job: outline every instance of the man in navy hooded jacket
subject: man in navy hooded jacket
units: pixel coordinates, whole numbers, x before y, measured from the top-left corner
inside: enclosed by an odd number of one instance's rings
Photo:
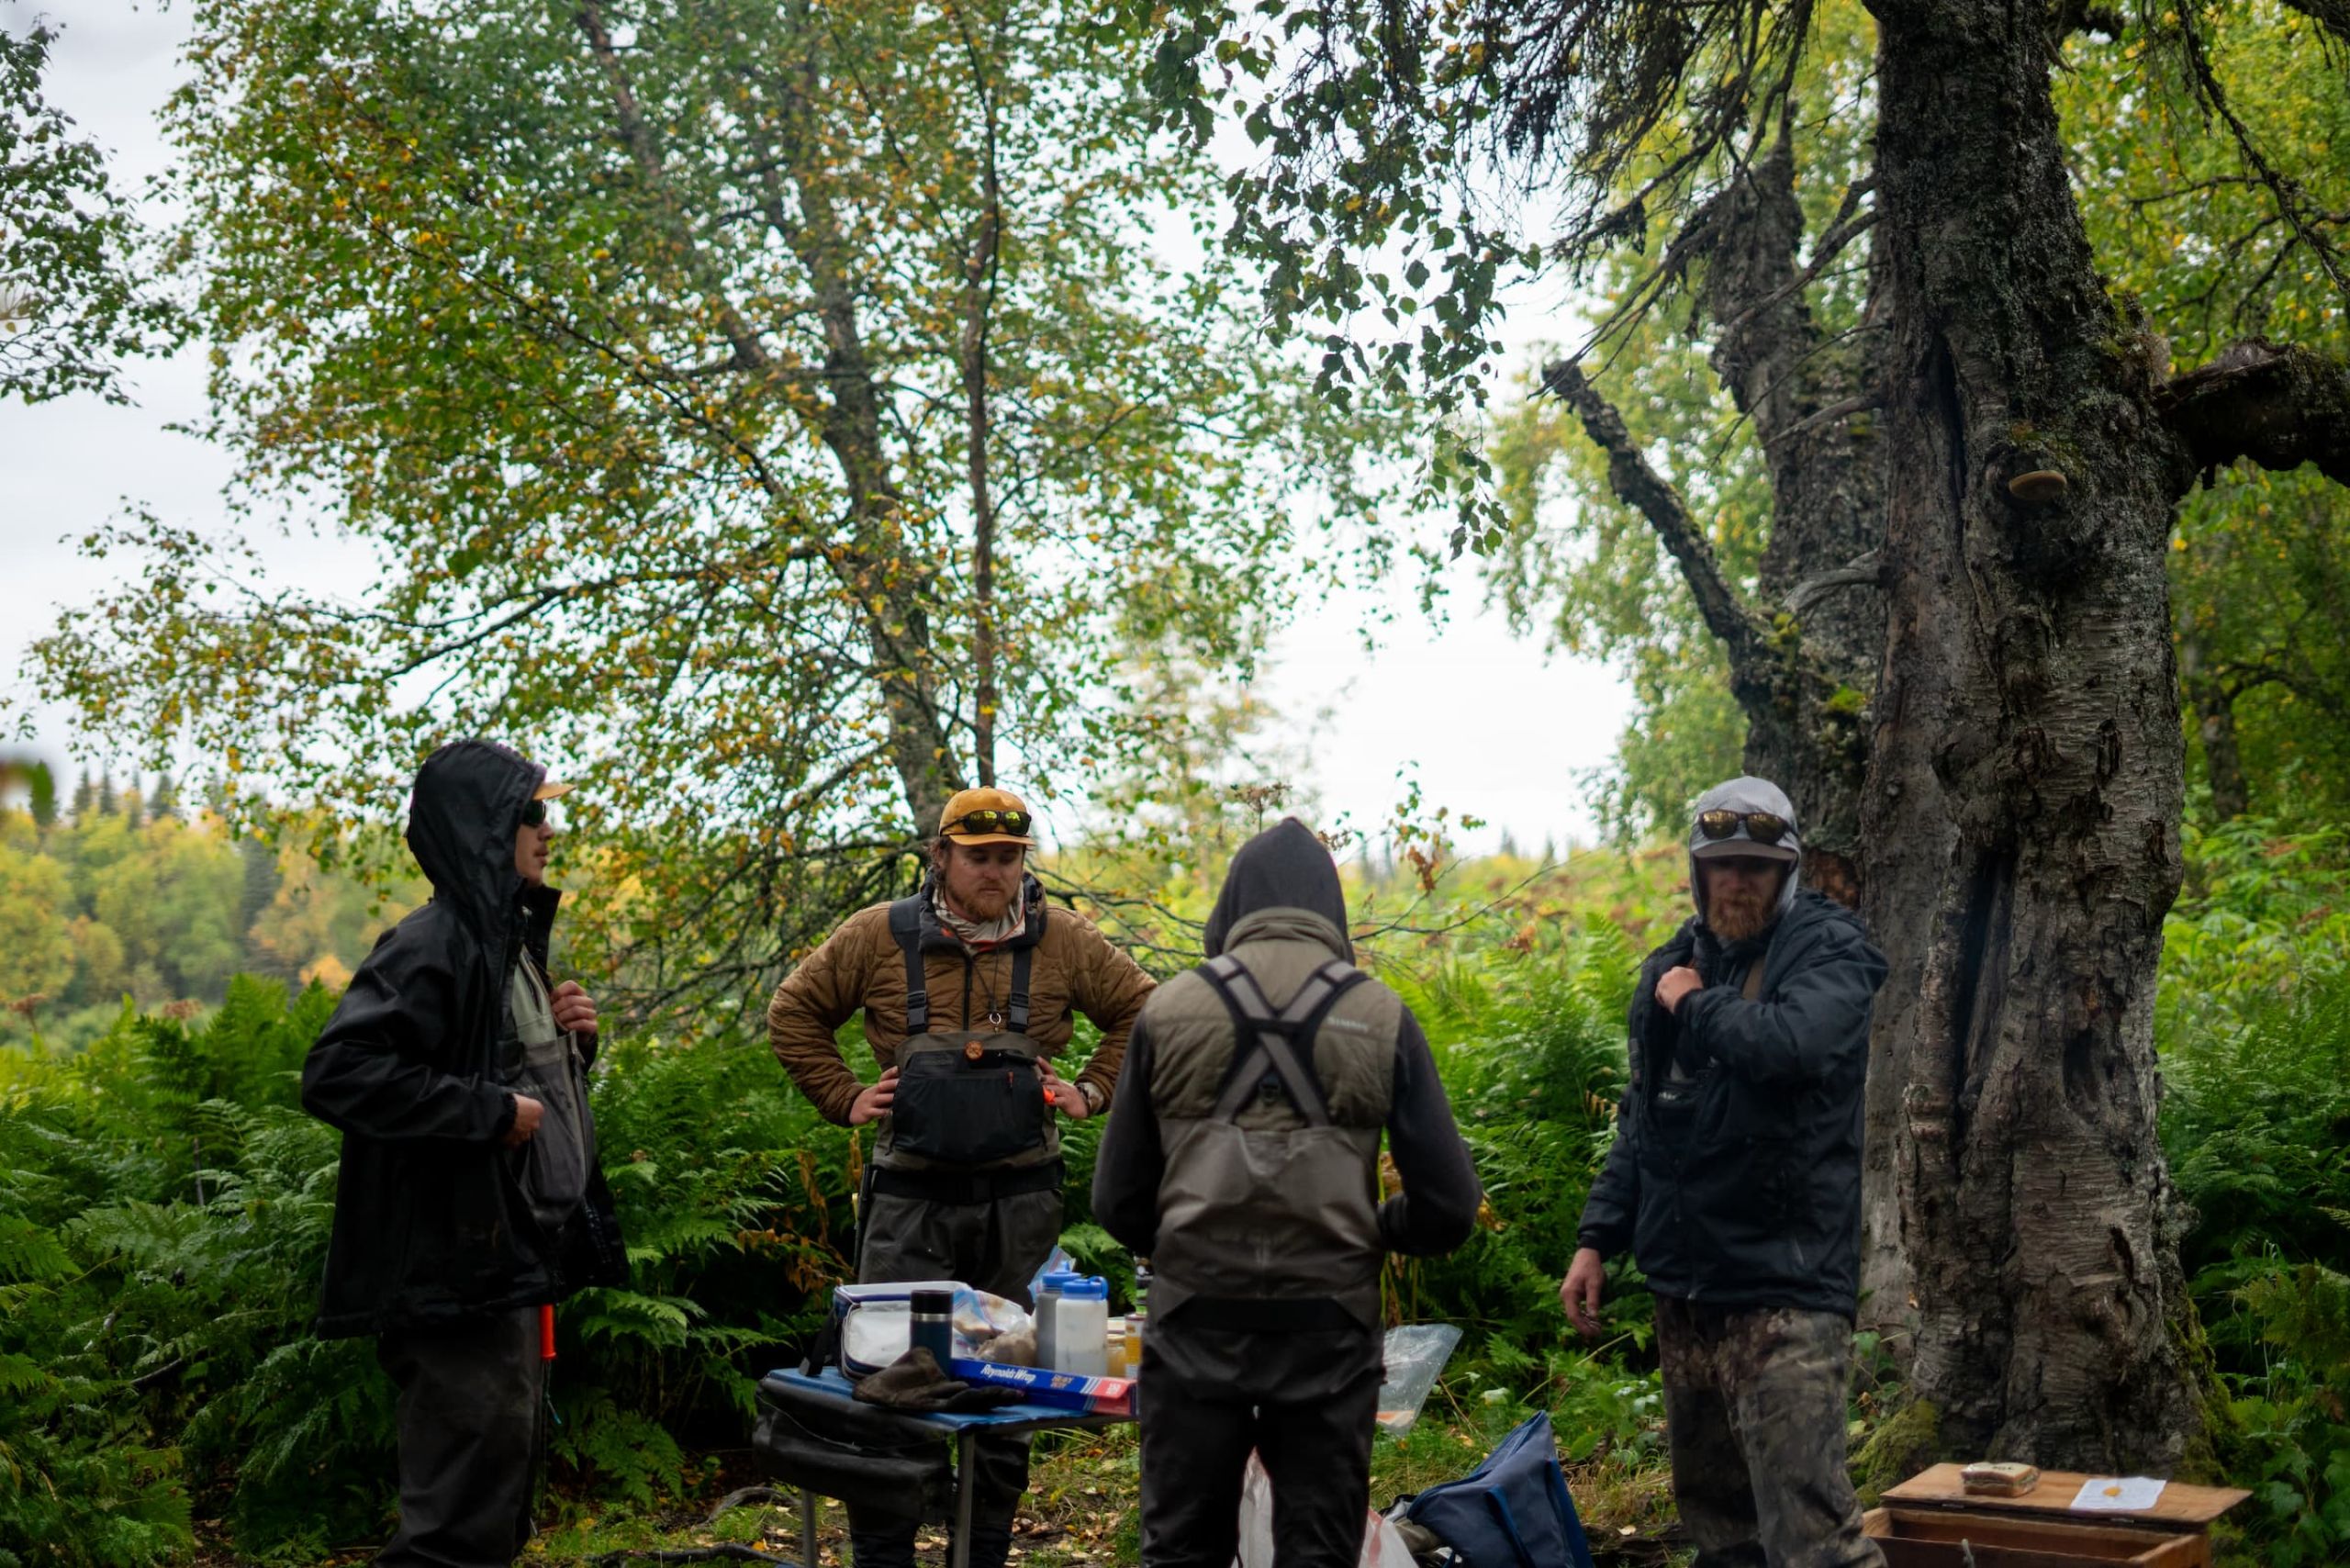
[[[1740,777],[1696,801],[1689,837],[1695,915],[1644,964],[1628,1016],[1630,1071],[1609,1157],[1587,1200],[1561,1303],[1584,1336],[1596,1335],[1604,1259],[1629,1249],[1652,1288],[1676,1497],[1702,1568],[1852,1568],[1883,1562],[1879,1549],[1861,1534],[1859,1509],[1845,1470],[1845,1392],[1857,1289],[1863,1090],[1871,1007],[1887,967],[1850,910],[1798,887],[1800,845],[1791,802],[1767,780]]]
[[[461,740],[433,753],[415,782],[407,841],[434,895],[379,939],[304,1062],[303,1104],[345,1135],[318,1330],[324,1337],[378,1335],[378,1357],[398,1387],[400,1528],[375,1562],[405,1568],[503,1568],[532,1533],[529,1509],[543,1395],[538,1309],[583,1285],[624,1282],[625,1259],[610,1198],[598,1166],[586,1077],[597,1046],[595,1006],[576,981],[550,984],[547,945],[560,895],[544,882],[554,833],[545,801],[564,790],[537,765],[501,745]]]

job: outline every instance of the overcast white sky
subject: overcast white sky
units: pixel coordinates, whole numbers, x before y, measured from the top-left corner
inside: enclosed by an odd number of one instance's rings
[[[1364,826],[1381,820],[1400,795],[1399,774],[1416,771],[1427,802],[1488,820],[1468,846],[1487,847],[1506,829],[1527,846],[1590,838],[1593,818],[1574,775],[1608,759],[1629,711],[1629,695],[1615,674],[1591,661],[1546,656],[1483,609],[1472,574],[1463,566],[1451,573],[1448,621],[1434,626],[1411,608],[1411,583],[1304,607],[1279,641],[1260,694],[1284,714],[1285,740],[1312,757],[1307,779],[1329,817],[1344,812]],[[73,542],[135,503],[175,521],[228,527],[219,495],[229,470],[223,454],[169,428],[204,412],[202,348],[134,370],[135,407],[115,409],[84,397],[33,409],[0,403],[0,567],[7,578],[0,620],[1,699],[26,699],[21,652],[64,608],[88,601],[106,582],[106,566],[82,559]],[[185,13],[118,0],[53,0],[37,9],[63,27],[49,86],[50,98],[109,150],[118,187],[135,191],[168,162],[152,117],[175,82]],[[366,581],[366,556],[357,546],[297,531],[269,547],[274,577],[354,597]],[[1502,334],[1513,349],[1568,335],[1558,323],[1524,308]],[[60,713],[39,711],[37,749],[62,768],[68,737]],[[1365,656],[1358,633],[1385,597],[1398,612],[1374,655]],[[0,0],[0,27],[21,28],[36,6]]]

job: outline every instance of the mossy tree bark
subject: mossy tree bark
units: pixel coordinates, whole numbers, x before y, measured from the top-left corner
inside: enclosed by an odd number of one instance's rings
[[[1919,1313],[1912,1388],[1939,1409],[1944,1449],[2102,1471],[2168,1471],[2201,1425],[2201,1402],[2183,1348],[2194,1332],[2177,1249],[2177,1212],[2158,1139],[2153,1012],[2163,918],[2178,889],[2184,754],[2164,561],[2177,500],[2211,461],[2337,462],[2342,375],[2313,355],[2251,344],[2182,382],[2162,386],[2132,306],[2110,297],[2098,275],[2068,184],[2049,82],[2053,52],[2042,8],[2000,0],[1871,0],[1880,26],[1878,240],[1892,330],[1886,380],[1888,641],[1863,831],[1868,844],[1903,849],[1869,866],[1868,908],[1917,996],[1878,1018],[1900,1071],[1899,1207]]]

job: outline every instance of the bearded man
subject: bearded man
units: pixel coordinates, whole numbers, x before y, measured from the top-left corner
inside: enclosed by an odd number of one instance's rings
[[[767,1013],[771,1047],[796,1085],[830,1121],[877,1127],[860,1208],[857,1277],[862,1283],[953,1279],[1032,1306],[1027,1286],[1060,1236],[1064,1177],[1056,1114],[1077,1119],[1109,1107],[1132,1027],[1154,982],[1074,910],[1047,908],[1040,884],[1026,868],[1032,817],[1019,799],[999,789],[960,791],[943,809],[929,876],[912,897],[870,907],[849,918],[780,984]],[[1026,1439],[980,1439],[969,1560],[974,1568],[1002,1568],[1027,1470]],[[912,1568],[918,1518],[851,1507],[851,1540],[856,1568]],[[849,1070],[834,1042],[837,1031],[861,1011],[864,1033],[882,1072],[868,1087]],[[1078,1012],[1098,1025],[1101,1041],[1074,1083],[1060,1079],[1052,1061],[1069,1043]]]
[[[1888,967],[1852,911],[1798,886],[1800,843],[1791,802],[1768,780],[1740,777],[1697,801],[1688,840],[1695,915],[1645,962],[1629,1012],[1629,1081],[1619,1105],[1616,1138],[1581,1217],[1578,1249],[1561,1291],[1562,1305],[1585,1338],[1596,1336],[1606,1258],[1629,1249],[1652,1290],[1676,1497],[1702,1568],[1852,1568],[1883,1563],[1879,1547],[1861,1534],[1860,1511],[1845,1469],[1846,1384],[1857,1295],[1863,1092],[1871,1005]]]

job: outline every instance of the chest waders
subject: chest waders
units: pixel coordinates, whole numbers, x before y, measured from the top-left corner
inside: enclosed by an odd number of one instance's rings
[[[1003,1014],[990,1013],[979,1028],[934,1029],[922,948],[923,899],[918,895],[890,905],[888,927],[904,957],[907,1037],[893,1056],[899,1077],[891,1111],[878,1123],[874,1163],[867,1167],[858,1239],[857,1277],[867,1283],[951,1278],[1027,1305],[1027,1282],[1059,1237],[1063,1172],[1055,1108],[1046,1097],[1038,1047],[1028,1036],[1034,940],[1012,949],[1010,985]],[[975,1469],[962,1495],[968,1508],[954,1532],[953,1558],[980,1568],[1002,1568],[1010,1552],[1012,1521],[1027,1480],[1028,1439],[975,1435],[963,1450]],[[860,1568],[914,1568],[920,1496],[909,1495],[892,1507],[850,1504],[850,1552]],[[965,951],[967,977],[975,957]]]
[[[1059,1190],[1063,1178],[1055,1108],[1045,1092],[1039,1048],[1028,1036],[1033,943],[1014,948],[1004,1012],[989,1014],[983,1028],[934,1030],[922,948],[922,896],[918,895],[890,904],[888,925],[905,963],[907,1037],[894,1054],[899,1078],[890,1113],[880,1123],[869,1180],[873,1193],[950,1204],[977,1204],[1020,1193]]]
[[[1375,1327],[1379,1316],[1378,1271],[1382,1258],[1374,1202],[1375,1159],[1382,1128],[1337,1125],[1312,1066],[1315,1037],[1342,995],[1367,977],[1337,959],[1321,965],[1278,1013],[1239,959],[1225,954],[1198,969],[1230,1012],[1236,1033],[1234,1065],[1207,1116],[1167,1127],[1168,1159],[1160,1192],[1161,1225],[1154,1282],[1154,1313],[1169,1321],[1206,1329],[1284,1332]]]

